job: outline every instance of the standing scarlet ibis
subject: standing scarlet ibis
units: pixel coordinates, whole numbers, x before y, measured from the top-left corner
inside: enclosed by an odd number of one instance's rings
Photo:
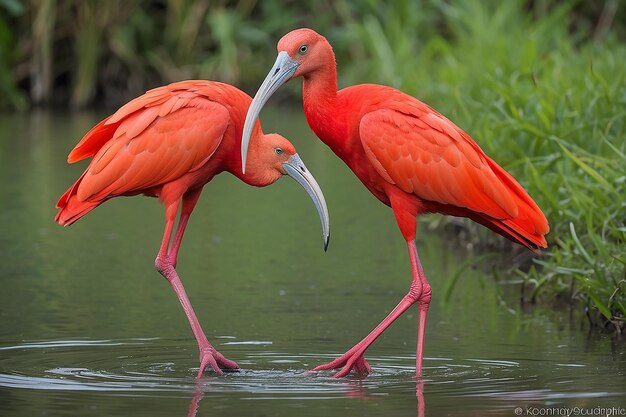
[[[419,321],[416,355],[416,376],[421,377],[426,318],[431,298],[431,289],[421,266],[415,244],[417,217],[425,213],[438,213],[469,218],[515,242],[532,249],[546,246],[545,234],[550,230],[545,216],[518,182],[484,153],[470,136],[438,112],[415,98],[390,87],[370,84],[352,86],[338,91],[335,58],[332,48],[324,37],[310,29],[299,29],[286,34],[278,43],[278,57],[254,98],[247,115],[242,142],[242,159],[245,166],[247,148],[253,124],[267,100],[281,85],[296,77],[303,77],[303,102],[305,115],[312,130],[356,175],[370,192],[383,203],[391,207],[401,232],[407,243],[413,279],[409,291],[396,307],[370,334],[339,358],[314,369],[318,370],[342,368],[335,376],[342,377],[354,369],[362,374],[372,370],[363,355],[372,342],[411,305],[418,303]]]
[[[222,373],[220,368],[235,369],[239,366],[221,354],[209,343],[199,323],[176,270],[177,256],[187,223],[205,184],[222,171],[229,172],[247,184],[259,187],[270,185],[284,175],[292,177],[308,192],[316,207],[322,223],[325,250],[328,244],[329,232],[328,213],[324,197],[315,179],[307,169],[289,141],[277,134],[263,134],[259,123],[255,124],[250,150],[249,170],[243,175],[239,156],[241,135],[245,113],[252,100],[249,96],[233,86],[216,82],[191,80],[179,82],[154,89],[128,103],[90,130],[68,156],[68,162],[72,163],[93,156],[88,168],[57,202],[58,212],[55,219],[60,225],[70,225],[107,200],[119,196],[145,195],[159,198],[165,207],[165,231],[155,263],[156,268],[167,280],[176,294],[188,319],[200,350],[200,366],[198,378],[209,364],[218,375]],[[173,241],[170,243],[179,206],[181,211]]]

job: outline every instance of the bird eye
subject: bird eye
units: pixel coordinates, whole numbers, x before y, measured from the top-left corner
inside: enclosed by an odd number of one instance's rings
[[[282,148],[278,147],[279,148],[275,148],[275,151],[276,155],[282,155],[284,151],[283,150]]]
[[[300,46],[298,52],[301,55],[307,54],[306,53],[308,49],[308,46],[305,44],[304,44]]]

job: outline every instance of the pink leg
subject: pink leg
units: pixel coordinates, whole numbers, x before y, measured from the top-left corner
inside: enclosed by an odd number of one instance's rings
[[[414,240],[412,240],[407,242],[410,257],[412,273],[412,282],[408,292],[393,310],[371,333],[340,357],[326,364],[320,365],[312,370],[316,371],[343,368],[333,376],[339,378],[345,376],[353,369],[359,373],[369,373],[371,368],[363,356],[367,348],[403,313],[412,305],[418,301],[420,316],[418,334],[418,344],[416,362],[416,376],[421,376],[424,334],[426,317],[431,297],[431,290],[422,269],[417,253]]]
[[[156,269],[167,279],[176,294],[189,322],[199,347],[200,353],[200,368],[198,374],[198,379],[209,364],[217,374],[222,374],[221,368],[234,369],[240,368],[236,363],[225,358],[221,353],[217,352],[214,348],[208,341],[203,331],[172,261],[171,255],[168,251],[169,242],[172,233],[177,210],[178,202],[166,207],[166,224],[163,238],[161,246],[155,262]],[[177,244],[179,247],[186,222],[186,221],[180,222],[176,236],[180,236]],[[193,208],[194,201],[190,209]]]
[[[425,412],[424,389],[424,385],[423,381],[418,381],[416,385],[416,389],[417,409],[417,417],[423,417],[425,416]]]
[[[423,271],[414,241],[408,242],[412,271],[416,271],[422,284],[422,293],[418,300],[419,319],[416,355],[416,377],[421,379],[422,373],[422,369],[425,335],[426,321],[430,303],[432,297],[431,288]]]
[[[202,188],[198,188],[188,192],[183,196],[182,207],[175,236],[168,253],[174,268],[176,267],[178,254],[182,240],[189,218],[202,192]]]

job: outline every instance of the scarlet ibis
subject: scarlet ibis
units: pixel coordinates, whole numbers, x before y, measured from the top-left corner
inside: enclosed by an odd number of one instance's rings
[[[416,377],[421,378],[426,318],[431,298],[431,289],[422,268],[415,244],[417,217],[425,213],[438,213],[469,218],[513,241],[534,250],[547,245],[544,236],[550,229],[543,213],[518,182],[480,149],[470,136],[437,111],[413,97],[387,86],[368,84],[352,86],[338,91],[335,58],[331,45],[323,36],[310,29],[299,29],[288,33],[277,43],[278,55],[276,61],[257,92],[247,114],[242,141],[242,160],[245,168],[246,153],[253,124],[267,100],[284,83],[299,76],[303,78],[303,105],[307,121],[313,131],[356,175],[370,192],[383,203],[391,207],[401,232],[407,243],[412,274],[412,281],[408,292],[396,307],[370,334],[339,358],[317,367],[313,371],[343,368],[334,376],[343,377],[352,370],[362,373],[369,373],[371,368],[363,356],[366,349],[395,320],[412,305],[418,303],[419,317],[416,356]]]
[[[68,155],[69,164],[92,156],[91,161],[82,175],[60,198],[57,204],[58,212],[55,219],[60,225],[70,225],[101,204],[113,197],[139,195],[158,197],[165,207],[165,230],[155,263],[156,268],[167,280],[176,294],[191,326],[200,350],[200,364],[198,378],[209,364],[217,375],[224,369],[238,369],[237,363],[226,358],[209,343],[203,331],[176,270],[177,256],[187,223],[205,184],[222,172],[229,172],[249,185],[263,187],[272,184],[283,175],[288,175],[297,181],[312,198],[321,220],[325,250],[329,239],[329,224],[326,203],[319,186],[288,140],[277,134],[263,134],[259,122],[254,127],[248,171],[243,175],[239,156],[241,135],[245,113],[251,101],[250,97],[235,87],[217,82],[189,80],[156,88],[131,101],[91,129]],[[179,206],[181,211],[173,241],[170,243]]]

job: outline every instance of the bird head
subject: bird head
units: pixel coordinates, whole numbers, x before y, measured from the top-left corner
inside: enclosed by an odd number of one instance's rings
[[[321,221],[324,243],[324,250],[327,250],[330,235],[328,211],[324,196],[317,182],[297,153],[293,145],[283,136],[276,134],[265,134],[260,137],[255,138],[254,145],[250,147],[251,155],[248,172],[240,178],[248,184],[256,186],[264,186],[272,184],[285,174],[302,186],[313,201]]]
[[[306,77],[322,66],[327,64],[330,60],[334,61],[334,54],[330,45],[325,37],[310,29],[306,28],[302,28],[290,32],[283,36],[277,45],[278,54],[277,61],[279,56],[283,68],[293,68],[295,65],[295,71],[288,77],[291,79],[301,76]],[[277,69],[273,68],[274,72]]]
[[[292,31],[287,34],[279,41],[277,46],[278,54],[277,59],[256,94],[248,110],[244,126],[241,146],[242,168],[244,173],[246,169],[246,159],[248,147],[254,124],[262,108],[272,94],[288,81],[299,76],[307,77],[312,75],[318,69],[329,62],[334,62],[334,54],[330,45],[324,37],[311,29],[302,28]]]
[[[246,175],[241,178],[251,185],[260,186],[270,185],[287,173],[283,166],[292,156],[297,155],[295,148],[287,139],[278,134],[261,134],[255,135],[255,139],[250,143],[250,159],[248,163]]]

